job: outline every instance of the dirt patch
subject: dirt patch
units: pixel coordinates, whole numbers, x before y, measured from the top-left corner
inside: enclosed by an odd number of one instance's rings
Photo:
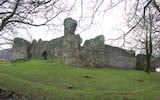
[[[0,100],[30,100],[30,98],[29,97],[22,94],[16,93],[11,91],[0,89]]]
[[[84,76],[82,77],[84,78],[93,78],[90,76],[86,75]]]

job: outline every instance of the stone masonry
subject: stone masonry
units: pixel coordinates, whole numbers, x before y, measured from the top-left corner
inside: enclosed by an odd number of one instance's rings
[[[30,46],[30,43],[27,41],[23,39],[19,38],[16,38],[15,37],[13,46],[12,51],[12,58],[13,60],[20,59],[28,59],[28,54]]]
[[[136,60],[135,53],[134,51],[130,51],[126,50],[120,48],[107,45],[105,47],[105,65],[111,66],[112,67],[127,68],[127,69],[131,68],[135,68],[136,66]]]
[[[82,46],[80,53],[81,51],[80,59],[82,66],[86,65],[84,66],[100,67],[104,67],[105,65],[105,51],[104,36],[102,35],[99,36],[96,37],[96,38],[89,40],[87,40],[84,44],[83,48]]]
[[[41,39],[37,41],[33,39],[32,43],[27,42],[27,41],[20,38],[15,38],[14,40],[14,44],[12,50],[13,50],[12,54],[13,60],[20,59],[61,59],[62,63],[66,64],[67,65],[76,66],[97,67],[107,67],[107,66],[119,68],[134,69],[145,64],[140,64],[142,63],[138,61],[142,58],[140,57],[136,57],[134,51],[130,51],[126,50],[120,48],[107,45],[106,46],[104,42],[105,40],[103,35],[98,36],[93,39],[85,41],[84,46],[79,46],[82,42],[80,35],[75,35],[75,33],[77,25],[77,21],[71,18],[66,18],[64,21],[64,36],[50,41],[42,41]]]

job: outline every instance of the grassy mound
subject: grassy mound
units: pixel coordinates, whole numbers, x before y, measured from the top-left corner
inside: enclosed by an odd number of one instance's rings
[[[61,64],[58,60],[54,61],[50,60],[45,61],[41,60],[33,60],[25,62],[18,63],[18,62],[10,64],[0,64],[0,89],[13,91],[19,93],[26,95],[36,100],[46,100],[44,99],[51,100],[129,100],[160,100],[160,73],[151,73],[151,75],[146,74],[142,71],[130,70],[119,70],[107,68],[97,69],[93,69],[78,67],[72,67]]]

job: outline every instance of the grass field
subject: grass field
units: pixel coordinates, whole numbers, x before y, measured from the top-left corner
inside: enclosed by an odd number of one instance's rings
[[[4,63],[0,64],[0,88],[6,90],[15,91],[13,92],[19,93],[30,96],[33,100],[160,100],[160,73],[152,73],[149,75],[142,71],[130,70],[121,70],[106,68],[99,69],[95,69],[80,67],[74,67],[66,66],[62,64],[57,60],[53,61],[47,60],[48,61],[36,60],[32,60],[27,62],[11,63],[12,64]]]

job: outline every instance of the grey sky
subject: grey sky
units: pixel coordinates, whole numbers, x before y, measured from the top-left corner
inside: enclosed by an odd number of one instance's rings
[[[110,39],[114,39],[121,35],[122,34],[128,31],[128,27],[127,27],[125,22],[127,18],[126,14],[130,11],[132,10],[133,1],[134,2],[136,1],[134,0],[127,1],[125,0],[104,0],[103,4],[100,9],[96,14],[94,18],[94,23],[97,23],[93,25],[85,31],[82,30],[84,29],[81,29],[86,27],[86,25],[90,23],[90,20],[87,19],[92,12],[93,8],[91,10],[87,10],[85,9],[90,9],[90,7],[93,7],[92,3],[90,3],[97,0],[82,0],[83,2],[83,14],[80,4],[80,0],[77,0],[76,6],[73,9],[68,16],[68,13],[63,13],[59,16],[52,20],[51,24],[55,24],[48,28],[49,27],[44,26],[38,27],[34,27],[26,26],[27,31],[24,29],[15,29],[15,33],[13,37],[21,37],[27,40],[32,41],[30,40],[35,39],[37,40],[41,38],[43,40],[50,40],[64,35],[63,28],[63,20],[67,17],[72,17],[72,18],[77,20],[78,22],[78,26],[76,32],[76,34],[80,34],[84,41],[85,40],[96,37],[98,35],[104,35],[106,40],[105,43],[108,44],[116,46],[122,44],[121,41],[107,41]],[[71,6],[74,2],[76,0],[59,0],[61,1],[57,4],[60,6],[62,6],[62,8],[65,8],[65,5],[69,5]],[[38,18],[37,16],[33,16],[34,22],[40,23],[45,19]],[[115,4],[120,1],[123,1],[118,5],[117,5],[113,8],[114,5]],[[80,22],[79,21],[80,17],[83,16],[87,18],[82,18]],[[104,12],[104,9],[108,9],[106,13],[102,13]],[[63,3],[65,3],[64,5],[60,5]],[[113,4],[113,5],[111,5],[111,1]],[[54,14],[52,11],[51,14],[52,12],[54,16]],[[56,27],[54,26],[59,25]],[[42,16],[44,15],[39,15]]]
[[[105,14],[105,15],[102,13],[97,14],[94,19],[94,21],[96,24],[91,26],[88,30],[84,31],[78,27],[76,31],[76,34],[80,34],[80,35],[83,39],[84,40],[90,39],[95,37],[99,35],[104,35],[106,40],[108,39],[112,39],[118,37],[120,33],[121,32],[116,29],[121,28],[123,28],[125,31],[126,27],[124,24],[125,20],[124,19],[124,3],[122,2],[121,4],[116,7],[112,8],[114,9],[108,10]],[[31,35],[32,37],[32,38],[37,40],[41,38],[43,40],[50,40],[58,37],[63,36],[63,28],[62,24],[63,24],[63,19],[65,19],[66,15],[61,15],[62,19],[62,20],[60,20],[54,21],[61,24],[61,27],[54,27],[56,28],[52,30],[48,30],[47,27],[30,27],[29,26],[28,31],[30,34],[27,34],[25,30],[19,30],[19,34],[15,35],[15,37],[22,37],[28,40],[30,40],[32,39],[28,36]],[[71,17],[77,20],[80,14],[80,12],[78,8],[69,16],[67,17]],[[87,23],[87,21],[82,21],[81,24],[83,24]],[[111,44],[111,42],[109,41],[107,41],[104,43]],[[35,19],[35,21],[39,21],[42,19]],[[79,21],[78,24],[80,24]],[[116,1],[118,0],[114,0]],[[108,4],[107,6],[109,6]],[[26,38],[27,37],[29,38]],[[115,44],[116,46],[116,43]]]

